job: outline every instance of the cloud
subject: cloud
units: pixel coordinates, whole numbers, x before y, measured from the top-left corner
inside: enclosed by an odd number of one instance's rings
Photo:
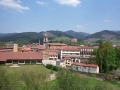
[[[83,26],[79,25],[77,25],[77,28],[83,28]]]
[[[112,21],[110,20],[104,20],[104,22],[108,22],[108,23]]]
[[[14,1],[16,0],[0,0],[0,5],[5,7],[10,8],[16,10],[20,12],[23,12],[23,10],[29,10],[29,7],[25,7],[20,5],[21,1],[20,0]]]
[[[81,1],[79,0],[53,0],[62,5],[66,5],[73,6],[75,7],[81,3]]]
[[[41,5],[45,5],[45,2],[37,1],[36,2],[36,3]]]

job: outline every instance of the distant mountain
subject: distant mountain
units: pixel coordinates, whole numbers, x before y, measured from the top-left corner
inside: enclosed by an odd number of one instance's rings
[[[118,31],[112,31],[118,34],[120,34],[120,30]]]
[[[104,31],[97,32],[86,37],[85,39],[96,38],[111,39],[114,38],[118,36],[118,34],[112,31],[106,30],[102,30]]]
[[[88,36],[84,39],[84,42],[94,44],[92,43],[96,44],[94,43],[99,43],[99,40],[102,39],[105,41],[107,40],[108,41],[112,42],[114,44],[118,44],[120,39],[120,35],[113,31],[107,30],[102,30],[104,31],[97,32],[92,34]]]
[[[0,37],[11,36],[16,34],[18,33],[0,33]]]
[[[0,41],[9,42],[9,41],[18,42],[24,42],[22,41],[27,42],[38,42],[39,38],[40,39],[42,43],[44,35],[45,32],[43,31],[38,33],[36,32],[28,32],[18,33],[13,35],[2,37],[0,37]],[[65,33],[61,31],[56,30],[58,31],[51,30],[49,31],[47,31],[48,36],[49,40],[53,39],[55,37],[60,37],[64,36],[70,38],[74,38],[72,36],[68,35]]]
[[[79,32],[77,32],[72,30],[68,30],[70,31],[66,31],[65,33],[71,36],[79,39],[83,39],[90,35],[89,33]]]

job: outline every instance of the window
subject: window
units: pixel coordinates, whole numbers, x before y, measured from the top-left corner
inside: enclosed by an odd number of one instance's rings
[[[31,60],[31,64],[36,64],[36,60]]]
[[[37,60],[37,63],[42,63],[42,60]]]
[[[25,60],[25,64],[30,64],[30,60]]]
[[[7,60],[6,63],[12,63],[12,60]]]
[[[24,63],[24,60],[19,60],[19,63]]]

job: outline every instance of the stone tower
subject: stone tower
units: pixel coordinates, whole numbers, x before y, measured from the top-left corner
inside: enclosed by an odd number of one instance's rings
[[[18,44],[14,44],[13,51],[14,52],[18,52]]]
[[[47,48],[48,38],[47,32],[45,32],[44,35],[43,44],[45,48]]]

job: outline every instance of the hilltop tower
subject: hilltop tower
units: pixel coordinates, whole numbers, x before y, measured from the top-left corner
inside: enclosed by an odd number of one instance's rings
[[[45,32],[44,35],[43,44],[45,48],[47,48],[48,38],[47,32]]]

